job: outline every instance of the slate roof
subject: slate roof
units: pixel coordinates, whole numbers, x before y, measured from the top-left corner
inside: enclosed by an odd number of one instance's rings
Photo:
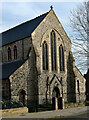
[[[16,41],[30,36],[31,34],[36,28],[40,23],[46,16],[49,12],[47,12],[33,19],[19,25],[15,27],[4,32],[0,34],[0,46],[5,46],[3,45],[5,45]],[[1,44],[1,39],[2,41],[2,45]]]
[[[2,66],[2,75],[0,75],[0,79],[4,79],[9,78],[9,76],[21,66],[26,60],[26,59],[22,60],[16,60],[11,62],[3,63],[5,64],[0,64],[0,69]]]

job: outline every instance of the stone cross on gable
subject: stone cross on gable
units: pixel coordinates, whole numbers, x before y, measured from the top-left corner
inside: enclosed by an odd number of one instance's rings
[[[50,7],[52,11],[53,7],[53,6],[51,5]]]

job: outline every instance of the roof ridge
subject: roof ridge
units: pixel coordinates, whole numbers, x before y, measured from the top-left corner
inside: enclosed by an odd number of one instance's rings
[[[79,68],[75,65],[75,67],[84,78],[84,75],[80,72]]]
[[[31,37],[30,36],[32,33],[41,22],[49,13],[49,11],[47,12],[42,14],[34,18],[24,22],[9,29],[1,33],[0,32],[0,36],[3,38],[1,39],[2,41],[1,40],[2,44],[0,46],[3,46],[11,43],[25,38],[27,37]]]
[[[11,28],[0,33],[1,34],[13,29],[19,26],[21,26],[21,25],[34,20],[44,15],[49,13],[50,12],[46,12],[36,17],[26,21],[15,26]]]

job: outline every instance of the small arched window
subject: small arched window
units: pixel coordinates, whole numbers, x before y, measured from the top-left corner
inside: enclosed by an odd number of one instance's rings
[[[43,62],[42,61],[43,65],[43,70],[48,70],[48,46],[46,42],[44,40],[44,43],[42,45],[42,60]]]
[[[55,32],[53,30],[51,33],[51,60],[52,70],[56,70],[57,69],[56,56],[56,39]]]
[[[8,52],[7,50],[8,54],[8,60],[11,60],[11,49],[12,48],[8,47]]]
[[[64,51],[62,46],[62,69],[64,72]]]
[[[25,99],[26,93],[23,89],[19,91],[19,101],[24,104],[22,105],[25,105]]]
[[[14,49],[14,59],[17,59],[17,48],[15,44]]]
[[[64,71],[65,70],[64,61],[64,50],[62,46],[62,44],[59,48],[59,59],[60,71]]]

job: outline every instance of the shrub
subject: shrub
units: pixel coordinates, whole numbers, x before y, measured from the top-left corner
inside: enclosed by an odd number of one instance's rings
[[[44,108],[52,108],[52,104],[40,104],[39,107]]]
[[[24,105],[20,102],[18,102],[10,100],[5,100],[7,101],[1,101],[0,104],[2,104],[2,109],[8,109],[15,108],[24,107]]]
[[[86,106],[89,106],[89,101],[86,101]]]

